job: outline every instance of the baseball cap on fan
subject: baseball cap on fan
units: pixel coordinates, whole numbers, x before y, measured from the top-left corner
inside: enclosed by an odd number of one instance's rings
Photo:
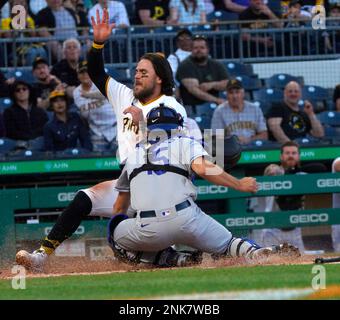
[[[36,69],[39,64],[44,64],[48,66],[49,66],[49,65],[46,59],[43,58],[39,56],[38,57],[37,56],[33,62],[32,67],[33,70]]]
[[[241,81],[240,81],[236,79],[231,79],[233,80],[229,80],[227,84],[226,89],[228,91],[232,89],[243,89],[243,85],[242,85]]]
[[[88,64],[86,60],[82,60],[84,61],[81,61],[78,63],[77,70],[78,73],[85,72],[89,71],[88,70]]]

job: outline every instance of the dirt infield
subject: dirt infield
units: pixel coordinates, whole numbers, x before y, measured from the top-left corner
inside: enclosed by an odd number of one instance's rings
[[[107,257],[106,259],[94,261],[84,257],[58,257],[53,255],[49,259],[45,267],[43,272],[39,273],[27,272],[27,277],[49,277],[67,275],[94,274],[106,273],[127,272],[150,271],[159,269],[152,266],[143,264],[134,265],[130,265],[117,261],[111,256]],[[308,264],[313,263],[315,257],[310,255],[297,258],[277,257],[272,257],[264,259],[260,261],[247,261],[243,258],[227,258],[218,260],[214,260],[208,255],[204,255],[202,263],[198,265],[191,268],[218,268],[243,266],[266,265],[285,265]],[[0,279],[6,279],[14,277],[10,269],[15,265],[15,262],[0,270]]]

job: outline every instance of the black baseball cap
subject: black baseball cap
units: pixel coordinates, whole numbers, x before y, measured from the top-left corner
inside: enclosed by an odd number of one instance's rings
[[[240,81],[236,79],[231,79],[233,80],[229,80],[227,84],[226,89],[228,91],[232,89],[243,89],[243,85],[242,85],[241,81]]]
[[[184,29],[180,29],[177,33],[175,37],[175,40],[177,40],[180,36],[185,35],[187,35],[192,38],[193,36],[192,32],[189,29],[185,28]]]
[[[44,64],[48,66],[49,66],[49,65],[46,59],[43,58],[39,56],[38,57],[37,56],[33,62],[32,66],[33,70],[40,64]]]
[[[290,7],[288,8],[290,8],[296,5],[296,4],[300,4],[298,5],[302,6],[302,4],[301,0],[291,0],[288,6]]]
[[[88,70],[88,64],[86,60],[82,60],[84,61],[79,62],[77,68],[77,72],[79,73],[85,71],[87,72]]]

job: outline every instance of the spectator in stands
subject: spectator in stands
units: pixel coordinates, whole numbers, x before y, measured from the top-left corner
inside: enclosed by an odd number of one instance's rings
[[[179,24],[189,24],[191,25],[196,24],[200,24],[206,23],[206,14],[203,0],[170,0],[169,9],[170,7],[170,18],[174,23]]]
[[[250,3],[250,0],[222,0],[224,1],[219,0],[215,0],[213,1],[215,8],[215,10],[223,10],[229,12],[238,13],[238,14],[242,12],[248,8]]]
[[[335,252],[340,252],[340,225],[332,225],[332,238],[333,248]],[[335,173],[339,173],[340,171],[340,156],[333,161],[332,166],[332,172]],[[333,193],[333,208],[340,208],[340,193]]]
[[[285,27],[297,27],[306,25],[306,22],[310,21],[311,16],[310,15],[306,15],[304,10],[300,9],[302,8],[301,0],[291,0],[288,6],[288,10],[283,16],[283,18],[290,20],[285,24]]]
[[[264,20],[277,20],[273,24],[273,26],[278,28],[282,27],[282,23],[278,17],[273,13],[267,5],[265,5],[263,0],[250,0],[249,7],[239,14],[239,20],[243,21],[250,20],[257,20],[256,22],[250,23],[242,23],[242,28],[249,29],[261,29],[268,28],[269,24]],[[250,50],[251,55],[254,56],[260,55],[267,51],[274,46],[275,39],[270,36],[261,35],[246,33],[242,33],[242,39],[245,43],[243,48],[246,56]]]
[[[37,106],[46,110],[49,108],[49,97],[50,93],[56,89],[60,91],[64,90],[64,86],[63,86],[61,81],[55,76],[51,74],[47,60],[39,57],[34,60],[32,67],[33,74],[37,81],[33,85],[34,90],[37,97]]]
[[[88,128],[84,122],[77,113],[68,112],[67,97],[63,91],[53,91],[50,96],[50,103],[54,113],[54,118],[44,126],[44,139],[45,149],[48,151],[61,151],[70,148],[76,148],[79,141],[81,147],[88,150],[92,150],[92,146]]]
[[[340,84],[338,84],[335,88],[334,90],[333,99],[335,106],[335,110],[339,112],[340,112]]]
[[[193,40],[193,46],[191,55],[182,62],[180,64],[177,71],[176,77],[180,84],[180,93],[184,105],[190,105],[195,106],[207,102],[212,102],[218,104],[224,103],[224,99],[219,97],[219,91],[225,90],[227,83],[228,75],[225,66],[216,60],[209,57],[209,47],[207,39],[202,36],[195,36]]]
[[[204,0],[204,3],[206,15],[210,14],[210,13],[214,12],[215,8],[213,2],[213,0]]]
[[[48,5],[49,6],[39,11],[37,15],[36,20],[37,27],[41,28],[39,32],[40,36],[49,38],[58,37],[62,39],[75,38],[79,35],[88,36],[88,28],[87,20],[77,20],[77,17],[75,13],[72,9],[66,8],[63,5],[63,0],[46,0]],[[55,40],[51,40],[47,44],[52,53],[54,59],[59,60],[61,56],[61,47],[59,42]],[[77,30],[78,27],[86,28],[87,29],[82,29],[78,34]],[[47,28],[53,28],[55,31],[48,31]]]
[[[3,119],[3,115],[4,114],[0,113],[0,137],[4,137],[6,135],[5,132],[5,127]]]
[[[189,56],[190,56],[192,48],[192,33],[187,29],[182,29],[180,30],[179,30],[175,38],[176,45],[177,49],[174,53],[170,54],[167,59],[170,65],[173,72],[174,77],[175,79],[176,74],[179,64]],[[179,83],[176,84],[179,85]]]
[[[322,138],[324,135],[324,130],[320,122],[317,118],[314,112],[313,106],[310,102],[306,100],[301,108],[300,107],[299,103],[301,99],[301,87],[297,82],[291,81],[286,86],[284,90],[284,100],[282,103],[274,104],[273,105],[266,115],[271,140],[275,140],[280,143],[284,143],[290,140],[305,137],[308,133],[317,138]]]
[[[29,29],[30,31],[12,33],[11,30],[15,29],[12,24],[13,22],[13,17],[16,16],[16,13],[12,13],[10,17],[1,20],[1,29],[9,31],[2,34],[6,39],[15,37],[17,44],[16,50],[14,53],[12,50],[12,44],[10,43],[7,47],[7,51],[9,55],[10,59],[12,65],[21,65],[19,66],[31,65],[34,59],[38,56],[47,57],[46,52],[42,43],[33,42],[35,43],[25,42],[21,43],[20,38],[34,37],[38,36],[35,30],[35,24],[33,19],[28,15],[28,11],[27,4],[26,0],[10,0],[11,10],[14,6],[19,5],[23,6],[26,10],[26,17],[24,29]]]
[[[10,85],[14,83],[15,79],[14,77],[10,78],[11,79],[6,79],[5,75],[0,71],[0,97],[8,97],[10,93]]]
[[[212,118],[211,127],[213,129],[225,129],[225,135],[236,135],[242,144],[248,144],[253,140],[267,140],[268,138],[266,123],[261,108],[249,102],[244,100],[245,94],[242,84],[239,80],[233,79],[234,80],[229,80],[226,88],[227,92],[227,101],[220,105],[215,110]]]
[[[96,13],[98,9],[99,11],[100,16],[102,16],[103,12],[103,8],[107,8],[109,15],[110,23],[114,23],[116,27],[121,28],[125,28],[129,26],[130,26],[129,18],[124,3],[117,1],[102,0],[98,0],[98,3],[91,8],[88,13],[88,20],[91,25],[91,17],[94,17],[95,21],[96,19]]]
[[[109,102],[101,93],[93,83],[90,78],[87,71],[87,61],[83,61],[79,63],[78,70],[78,77],[81,84],[74,90],[74,101],[82,117],[87,120],[90,130],[91,139],[94,151],[103,151],[112,150],[115,143],[117,127],[116,116]]]
[[[322,35],[324,38],[326,53],[340,53],[340,32],[339,30],[333,32],[328,32],[327,30],[322,33]],[[332,27],[339,27],[340,25],[340,1],[339,3],[331,5],[329,11],[329,16],[330,18],[334,18],[335,20],[328,19],[326,23],[327,26]]]
[[[301,165],[300,160],[300,152],[299,145],[293,141],[289,141],[281,146],[280,165],[275,164],[271,164],[265,168],[264,173],[265,176],[278,176],[290,174],[297,174],[316,173],[327,172],[327,167],[321,163],[314,163]],[[279,211],[304,210],[304,195],[283,195],[281,196],[256,197],[251,199],[251,208],[257,212],[274,212]],[[281,229],[276,228],[272,229],[268,229],[252,230],[252,238],[260,245],[265,245],[266,243],[277,244],[284,242],[288,242],[297,247],[302,251],[304,251],[304,246],[301,232],[301,228],[289,228]]]
[[[166,24],[172,25],[176,22],[170,19],[169,4],[170,0],[156,0],[152,1],[148,0],[136,0],[135,7],[136,16],[135,19],[135,24],[140,24],[154,26],[162,26]]]
[[[48,117],[46,113],[43,109],[37,107],[34,92],[29,84],[20,80],[16,80],[12,86],[11,91],[11,96],[13,103],[9,108],[5,109],[4,114],[4,119],[7,137],[16,140],[25,140],[25,141],[37,138],[43,134],[43,127],[48,120]]]
[[[47,7],[47,3],[46,0],[28,0],[28,3],[29,11],[31,15],[35,20],[39,11]]]
[[[77,68],[80,58],[81,46],[79,40],[72,38],[64,41],[63,46],[64,59],[60,60],[57,64],[54,65],[52,69],[51,74],[55,75],[63,84],[68,98],[73,99],[73,91],[80,83],[78,79]]]

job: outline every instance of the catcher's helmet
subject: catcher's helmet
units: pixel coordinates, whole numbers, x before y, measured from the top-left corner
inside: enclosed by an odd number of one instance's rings
[[[150,110],[146,117],[147,119],[147,129],[151,131],[151,130],[160,129],[166,131],[173,130],[171,129],[176,129],[180,126],[183,126],[183,117],[172,108],[168,107],[162,103],[158,106]]]

